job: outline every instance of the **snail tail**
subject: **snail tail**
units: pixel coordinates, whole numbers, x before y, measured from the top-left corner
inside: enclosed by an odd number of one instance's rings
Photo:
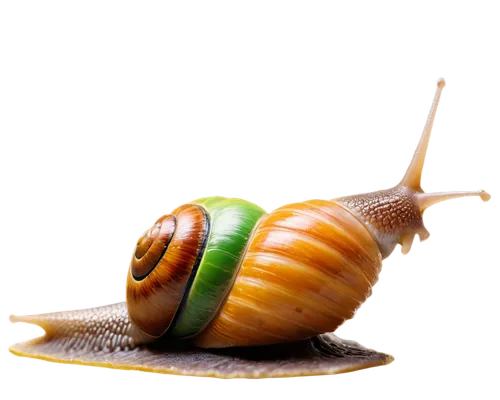
[[[22,347],[36,353],[37,349],[42,348],[52,354],[84,350],[104,351],[108,352],[131,349],[153,340],[139,331],[130,321],[125,303],[119,303],[101,307],[72,311],[67,311],[36,315],[20,316],[11,315],[9,319],[12,323],[20,322],[29,323],[39,326],[45,330],[45,335],[32,341],[12,346],[10,350],[17,355],[34,356],[30,354],[23,354]],[[31,346],[22,346],[27,344]]]

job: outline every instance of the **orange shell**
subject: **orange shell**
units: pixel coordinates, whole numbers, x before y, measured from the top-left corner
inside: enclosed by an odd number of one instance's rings
[[[254,231],[233,286],[224,304],[215,319],[194,341],[197,346],[204,347],[252,346],[300,340],[322,333],[333,331],[346,320],[352,318],[357,308],[370,296],[373,285],[377,282],[382,262],[382,258],[376,242],[363,224],[346,209],[332,201],[314,200],[306,202],[288,205],[278,209],[266,216]]]

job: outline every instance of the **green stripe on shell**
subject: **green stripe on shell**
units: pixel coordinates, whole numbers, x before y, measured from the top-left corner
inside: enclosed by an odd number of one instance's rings
[[[185,297],[169,333],[177,337],[187,337],[195,335],[211,322],[230,289],[234,276],[238,269],[240,261],[250,236],[257,223],[266,212],[261,208],[254,204],[244,200],[220,197],[209,197],[194,201],[192,204],[200,205],[206,210],[210,218],[210,232],[205,251],[189,291]]]

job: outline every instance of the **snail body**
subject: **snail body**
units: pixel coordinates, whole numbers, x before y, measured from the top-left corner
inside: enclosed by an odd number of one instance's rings
[[[424,193],[420,185],[421,174],[434,118],[444,82],[440,79],[431,110],[413,159],[402,181],[392,189],[328,200],[313,200],[284,206],[270,213],[249,201],[220,197],[203,198],[181,206],[161,218],[140,237],[134,250],[127,277],[126,302],[94,309],[20,317],[12,316],[11,320],[38,324],[46,330],[45,338],[11,346],[11,352],[19,355],[58,361],[183,374],[230,377],[288,376],[341,372],[389,363],[392,358],[327,334],[355,315],[356,310],[371,294],[373,285],[377,282],[383,259],[389,256],[397,244],[401,244],[403,253],[408,254],[415,234],[425,241],[429,235],[423,224],[422,215],[426,208],[438,202],[456,197],[479,196],[486,201],[490,196],[484,191],[470,192]]]

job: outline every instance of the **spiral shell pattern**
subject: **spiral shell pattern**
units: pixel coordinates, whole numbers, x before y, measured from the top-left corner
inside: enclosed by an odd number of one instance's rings
[[[178,208],[169,215],[163,216],[140,238],[134,251],[128,274],[126,295],[127,305],[131,319],[143,332],[154,337],[162,336],[167,332],[173,336],[182,338],[195,335],[205,327],[213,319],[229,290],[248,240],[253,229],[265,211],[254,204],[238,199],[228,199],[221,197],[212,197],[198,200]]]
[[[194,340],[199,347],[219,347],[261,345],[301,340],[326,332],[332,332],[346,320],[352,318],[356,310],[371,294],[373,285],[377,282],[382,262],[378,246],[364,225],[346,209],[332,201],[315,200],[281,207],[264,218],[256,228],[243,259],[234,283],[225,303],[208,328]]]
[[[377,244],[362,222],[343,206],[332,201],[316,200],[284,206],[269,214],[257,206],[244,200],[211,197],[198,200],[178,208],[170,215],[163,217],[139,239],[130,267],[127,286],[127,305],[132,319],[142,331],[152,336],[169,335],[180,338],[190,338],[200,347],[222,347],[260,345],[300,340],[322,333],[334,331],[342,323],[353,316],[357,308],[366,300],[378,278],[382,260]]]
[[[133,255],[128,275],[126,296],[128,309],[132,320],[141,330],[151,336],[159,337],[168,329],[182,300],[189,278],[195,268],[206,239],[208,228],[208,218],[201,206],[189,205],[178,208],[170,215],[161,217],[150,230],[146,231],[139,240]]]

